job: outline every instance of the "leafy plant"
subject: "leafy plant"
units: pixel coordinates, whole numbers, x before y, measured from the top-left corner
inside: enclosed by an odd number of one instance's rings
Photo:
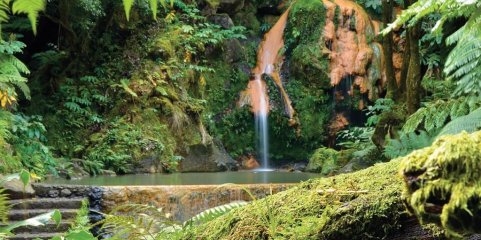
[[[5,108],[12,105],[16,102],[17,98],[16,88],[20,89],[26,98],[29,99],[30,97],[30,90],[26,84],[27,80],[22,74],[26,74],[30,73],[30,72],[26,65],[13,55],[16,53],[21,53],[23,48],[25,47],[25,44],[16,40],[14,35],[12,35],[9,41],[0,40],[0,107]]]
[[[367,144],[372,144],[371,139],[372,135],[374,132],[374,128],[370,127],[354,127],[344,130],[338,132],[337,137],[338,146],[349,149],[361,149]]]
[[[433,27],[432,31],[436,33],[441,33],[444,23],[453,19],[468,18],[464,25],[446,39],[447,45],[454,45],[445,63],[444,73],[451,79],[456,80],[457,87],[453,93],[454,97],[465,96],[479,96],[481,93],[480,75],[481,77],[481,30],[478,26],[481,19],[481,3],[478,1],[463,1],[451,0],[441,1],[419,0],[402,13],[398,18],[383,31],[385,33],[394,29],[404,24],[412,25],[429,15],[435,13],[440,14],[440,18]]]
[[[388,98],[384,99],[385,98],[381,98],[376,100],[374,105],[370,106],[367,107],[366,112],[366,116],[368,116],[368,118],[366,122],[366,126],[371,127],[375,126],[378,122],[379,122],[381,113],[388,111],[390,111],[394,105],[395,104],[393,100]]]
[[[384,151],[384,155],[391,159],[407,155],[408,154],[415,150],[430,146],[434,139],[433,135],[421,130],[419,134],[414,132],[400,133],[399,139],[389,139],[385,147]]]
[[[247,205],[248,203],[244,201],[236,201],[230,203],[215,207],[206,210],[196,215],[184,223],[184,226],[193,224],[194,225],[203,224],[213,220],[229,212],[234,209]]]
[[[481,108],[478,108],[478,109],[474,111],[467,115],[457,118],[450,122],[444,127],[443,127],[441,131],[438,135],[437,137],[439,137],[445,135],[452,135],[457,134],[463,131],[465,131],[469,133],[472,133],[481,129]]]
[[[402,129],[403,133],[410,133],[415,131],[419,129],[423,129],[427,131],[431,131],[442,127],[448,122],[457,118],[465,115],[473,111],[481,106],[481,102],[476,98],[472,97],[473,98],[461,98],[446,100],[440,100],[433,102],[427,103],[426,106],[419,109],[413,114],[409,117]]]
[[[22,13],[23,14],[27,14],[29,20],[32,26],[33,33],[37,33],[37,26],[36,21],[39,13],[45,9],[47,1],[45,0],[38,0],[34,1],[28,0],[2,0],[0,3],[0,24],[8,22],[10,18],[10,11],[16,14]]]

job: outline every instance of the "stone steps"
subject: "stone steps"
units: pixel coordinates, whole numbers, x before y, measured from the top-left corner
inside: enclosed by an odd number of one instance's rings
[[[79,209],[82,205],[83,198],[29,198],[25,199],[17,199],[8,201],[12,207],[8,214],[9,224],[13,223],[40,215],[51,211],[58,210],[61,212],[62,218],[61,223],[57,225],[53,220],[42,226],[24,226],[14,229],[13,232],[14,236],[8,237],[8,239],[19,240],[42,239],[49,239],[56,236],[60,236],[67,231],[73,223]],[[0,223],[0,227],[5,226]]]
[[[56,233],[26,233],[16,234],[15,236],[9,237],[7,238],[10,240],[24,240],[43,239],[50,239],[56,236],[60,236],[64,233],[58,232]]]
[[[10,203],[12,205],[12,209],[20,209],[18,210],[27,209],[79,209],[82,204],[82,198],[34,198],[30,199],[11,200]]]
[[[62,220],[58,226],[55,222],[46,223],[48,224],[41,226],[25,226],[19,227],[13,230],[14,233],[19,234],[27,233],[34,234],[45,233],[66,232],[71,226],[73,222],[74,221],[68,220]],[[6,226],[5,224],[0,224],[0,228]],[[10,224],[16,223],[14,222],[10,222]]]
[[[18,221],[23,220],[37,216],[54,210],[56,209],[13,209],[15,210],[10,210],[8,217],[9,221]],[[61,212],[62,216],[62,219],[70,219],[75,218],[77,213],[78,209],[57,209]]]

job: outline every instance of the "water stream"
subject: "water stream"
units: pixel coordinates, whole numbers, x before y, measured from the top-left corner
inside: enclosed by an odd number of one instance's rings
[[[262,79],[262,75],[266,74],[272,77],[276,86],[281,94],[284,101],[287,115],[292,119],[294,111],[291,105],[291,102],[283,86],[278,70],[282,61],[282,56],[279,56],[278,51],[284,46],[283,35],[289,11],[288,9],[279,19],[277,23],[273,26],[269,32],[265,34],[264,39],[260,44],[257,56],[257,66],[252,70],[253,78],[249,83],[248,90],[251,100],[251,104],[255,117],[255,123],[257,136],[258,140],[257,144],[258,150],[258,157],[261,161],[262,170],[269,171],[269,137],[268,126],[269,100],[266,82]]]

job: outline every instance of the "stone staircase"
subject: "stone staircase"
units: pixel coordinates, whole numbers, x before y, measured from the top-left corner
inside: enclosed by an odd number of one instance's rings
[[[58,236],[67,231],[73,222],[82,203],[83,198],[29,198],[25,199],[19,199],[11,200],[12,208],[9,214],[9,222],[13,223],[17,221],[24,220],[57,209],[62,213],[62,219],[59,225],[52,221],[46,225],[37,227],[31,226],[25,226],[13,230],[14,236],[7,238],[14,240],[45,239],[49,239],[53,237]],[[4,225],[0,225],[1,228]]]

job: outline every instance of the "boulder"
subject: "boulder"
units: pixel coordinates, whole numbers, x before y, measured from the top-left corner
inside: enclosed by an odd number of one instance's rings
[[[244,0],[219,0],[219,4],[217,10],[218,13],[226,13],[230,15],[232,15],[240,11],[244,6]]]
[[[213,172],[231,170],[237,170],[237,164],[228,154],[220,143],[214,141],[207,144],[197,144],[189,146],[188,150],[180,164],[180,172]]]
[[[229,29],[233,27],[234,25],[233,21],[232,20],[228,14],[215,14],[213,15],[208,17],[208,20],[213,23],[218,25],[225,29]]]
[[[8,194],[9,199],[17,199],[30,198],[34,196],[35,192],[30,183],[24,186],[24,185],[22,181],[18,179],[12,179],[7,181],[1,186],[5,189],[5,193]]]

